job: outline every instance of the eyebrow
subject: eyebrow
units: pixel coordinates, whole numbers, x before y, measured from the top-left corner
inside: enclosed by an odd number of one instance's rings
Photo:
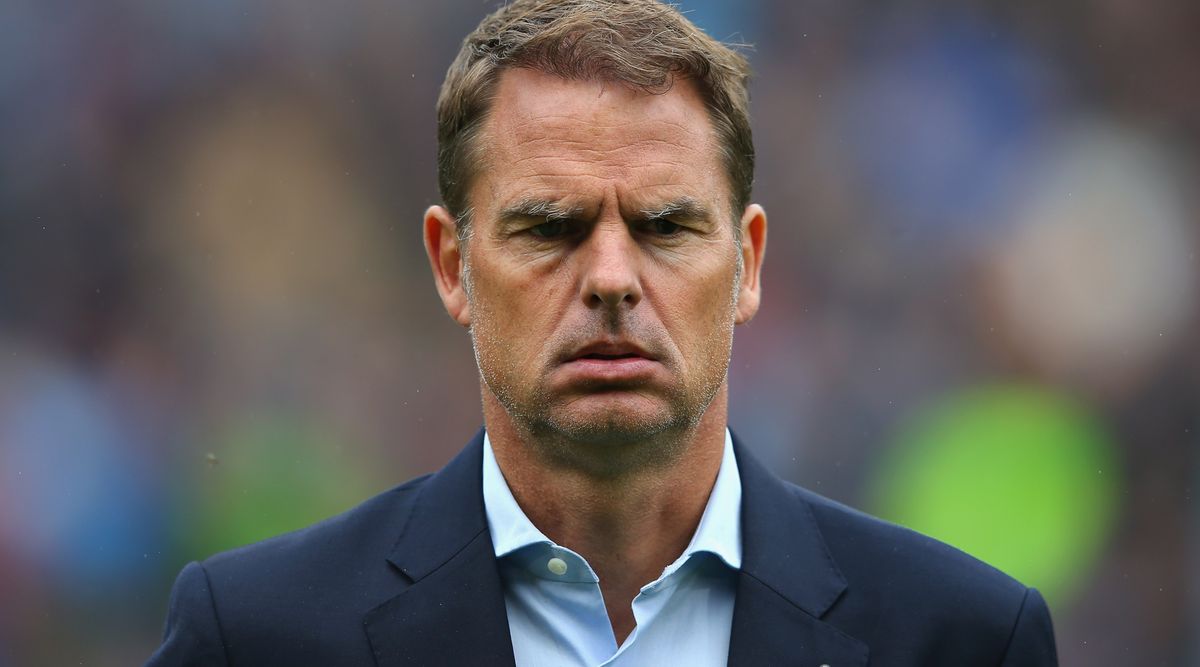
[[[524,219],[543,219],[547,221],[569,220],[581,217],[585,211],[585,207],[580,205],[567,205],[561,201],[525,197],[502,209],[498,215],[501,222],[512,222]],[[701,201],[689,196],[684,196],[650,207],[637,210],[638,219],[644,221],[662,219],[670,217],[687,220],[710,220],[710,211]]]
[[[638,211],[644,220],[653,220],[672,217],[694,220],[703,220],[709,218],[709,209],[693,197],[684,196],[652,208],[646,208]]]
[[[526,197],[505,208],[500,212],[499,218],[504,221],[514,220],[524,218],[536,218],[550,221],[559,220],[566,220],[577,217],[583,212],[583,206],[568,206],[558,201],[537,199]]]

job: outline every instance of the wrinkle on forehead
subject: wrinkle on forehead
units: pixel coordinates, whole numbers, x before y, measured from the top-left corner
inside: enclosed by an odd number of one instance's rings
[[[630,190],[685,189],[671,197],[707,195],[725,186],[714,129],[698,92],[690,82],[680,79],[668,93],[650,94],[612,83],[569,80],[530,70],[509,70],[502,75],[485,130],[489,161],[481,176],[493,198],[509,199],[532,190],[571,190],[608,185]]]
[[[663,155],[685,160],[699,159],[714,148],[710,134],[698,132],[696,126],[658,117],[640,117],[630,122],[602,118],[607,112],[588,113],[585,109],[579,116],[540,116],[535,113],[517,117],[497,116],[491,129],[499,140],[493,142],[492,147],[496,152],[498,165],[509,164],[505,159],[524,160],[556,156],[565,159],[601,161],[637,159],[639,155],[660,151]]]

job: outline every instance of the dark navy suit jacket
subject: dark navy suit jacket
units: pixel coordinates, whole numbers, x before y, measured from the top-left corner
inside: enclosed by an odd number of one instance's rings
[[[173,588],[163,644],[149,661],[149,666],[287,666],[512,665],[513,658],[503,594],[482,500],[482,430],[445,469],[385,492],[346,513],[300,531],[221,554],[185,567]],[[952,547],[848,508],[779,479],[758,463],[735,437],[734,444],[742,481],[743,568],[739,575],[731,632],[729,665],[1031,667],[1057,664],[1049,610],[1038,592]]]

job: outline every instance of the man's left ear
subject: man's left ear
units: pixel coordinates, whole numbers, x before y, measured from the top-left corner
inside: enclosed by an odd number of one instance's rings
[[[758,203],[747,206],[739,223],[741,227],[741,251],[743,263],[740,288],[737,301],[735,323],[740,324],[750,321],[757,312],[761,296],[761,269],[765,252],[767,232],[767,218],[764,210]]]

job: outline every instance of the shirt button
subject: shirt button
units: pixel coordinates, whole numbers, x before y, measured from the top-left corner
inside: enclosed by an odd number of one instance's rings
[[[566,573],[567,569],[567,564],[561,558],[553,557],[547,561],[547,567],[550,572],[556,575],[562,575]]]

